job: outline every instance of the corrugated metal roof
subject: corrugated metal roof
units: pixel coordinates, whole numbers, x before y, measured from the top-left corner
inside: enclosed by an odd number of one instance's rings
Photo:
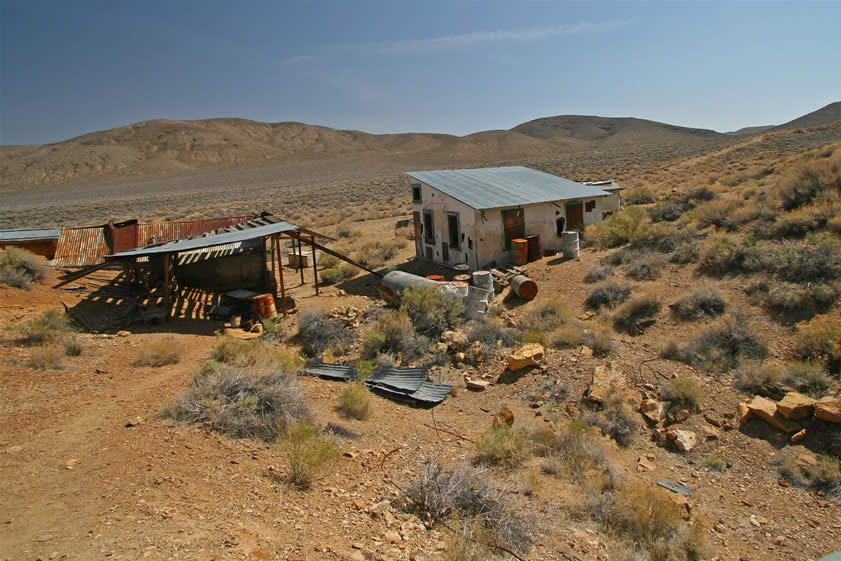
[[[419,389],[410,395],[411,398],[417,401],[433,404],[442,402],[449,394],[452,389],[452,385],[442,384],[437,384],[429,382],[424,382]]]
[[[137,239],[140,244],[134,247],[142,247],[151,243],[161,243],[198,235],[220,229],[253,219],[254,215],[241,216],[185,221],[173,221],[142,223],[138,223]]]
[[[51,265],[61,267],[81,267],[95,264],[102,261],[102,257],[110,253],[110,248],[106,242],[103,225],[94,227],[72,228],[62,229],[57,245],[55,256]]]
[[[298,230],[297,226],[281,221],[261,225],[251,226],[252,223],[262,219],[255,220],[229,227],[219,233],[211,233],[192,238],[188,238],[174,241],[159,245],[136,249],[115,254],[106,258],[127,258],[158,254],[174,253],[240,242],[279,233]]]
[[[313,376],[330,379],[345,380],[357,380],[358,376],[356,371],[352,366],[325,363],[321,362],[308,362],[302,372]]]
[[[597,188],[522,166],[507,167],[449,170],[406,172],[409,176],[435,188],[475,209],[486,209],[592,197],[606,196],[610,194]]]
[[[22,229],[0,230],[0,242],[19,241],[29,241],[53,239],[58,239],[61,233],[61,228],[45,228],[41,229]]]

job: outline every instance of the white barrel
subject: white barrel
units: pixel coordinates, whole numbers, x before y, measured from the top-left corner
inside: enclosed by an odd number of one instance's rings
[[[486,315],[489,306],[488,302],[493,294],[492,292],[475,286],[469,286],[467,296],[464,300],[465,308],[465,319],[472,320],[480,319]]]
[[[493,275],[488,271],[481,270],[473,272],[473,286],[489,292],[488,299],[492,299],[494,294],[494,282]]]
[[[446,293],[457,297],[462,299],[468,296],[468,292],[469,286],[466,282],[456,281],[451,282],[447,282],[441,285],[440,290]]]
[[[562,240],[562,247],[564,258],[570,259],[579,257],[579,235],[577,231],[564,231],[561,236]]]

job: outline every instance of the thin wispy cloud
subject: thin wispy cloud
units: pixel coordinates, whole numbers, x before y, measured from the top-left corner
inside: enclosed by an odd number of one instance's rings
[[[382,54],[435,50],[442,50],[465,47],[486,43],[497,42],[518,42],[542,40],[550,37],[594,33],[608,32],[629,24],[631,20],[624,21],[588,22],[511,30],[481,31],[419,39],[405,39],[387,42],[352,45],[343,47],[347,49]]]

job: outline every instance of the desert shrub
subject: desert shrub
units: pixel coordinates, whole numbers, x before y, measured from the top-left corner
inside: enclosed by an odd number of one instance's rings
[[[721,320],[683,347],[673,344],[666,346],[661,352],[662,357],[717,371],[729,371],[739,366],[741,359],[761,359],[767,357],[768,351],[765,342],[756,332],[752,321],[744,313],[737,312]]]
[[[468,341],[472,342],[479,341],[482,353],[489,356],[494,354],[499,347],[511,347],[520,341],[520,333],[515,329],[506,327],[502,320],[495,318],[486,317],[484,319],[468,322],[466,326],[466,333]]]
[[[548,334],[544,331],[537,329],[527,329],[522,333],[521,340],[524,343],[536,343],[544,346],[548,346]]]
[[[338,396],[339,403],[338,410],[346,417],[361,420],[367,419],[370,414],[370,394],[363,384],[358,382],[349,382]]]
[[[769,264],[768,257],[762,250],[753,243],[752,238],[747,237],[741,242],[731,237],[719,237],[711,241],[701,253],[698,271],[709,275],[722,276],[730,274],[751,273],[774,268],[773,264]]]
[[[173,337],[166,337],[145,343],[139,350],[136,358],[134,364],[138,366],[145,366],[158,367],[178,363],[183,349],[181,344]]]
[[[75,330],[65,315],[56,310],[49,310],[20,324],[20,336],[17,341],[24,346],[42,345],[48,343],[56,342]]]
[[[358,379],[362,383],[364,383],[370,375],[378,366],[373,360],[359,359],[352,363],[353,368],[356,370]]]
[[[613,333],[611,329],[608,325],[601,323],[592,323],[582,327],[581,334],[581,343],[593,350],[595,356],[604,356],[615,352],[615,343],[613,339]]]
[[[595,286],[588,297],[585,303],[591,309],[598,310],[602,307],[614,308],[619,304],[625,301],[630,296],[631,290],[631,286],[627,284],[621,284],[615,281],[606,281]]]
[[[627,267],[625,271],[626,276],[635,280],[654,280],[658,278],[662,269],[666,262],[666,260],[663,256],[650,254],[642,256],[630,263]]]
[[[8,247],[4,250],[0,250],[0,284],[5,284],[14,287],[29,290],[33,282],[37,282],[45,277],[45,268],[39,261],[38,257],[30,251],[16,247]]]
[[[617,394],[612,394],[603,401],[601,409],[597,411],[589,410],[582,411],[582,420],[587,424],[599,427],[602,433],[614,439],[619,446],[625,447],[629,446],[639,425],[639,414],[633,410],[624,396]]]
[[[418,510],[438,521],[458,521],[460,527],[471,526],[475,532],[475,524],[491,534],[488,540],[474,534],[468,537],[487,543],[497,543],[517,551],[526,551],[531,543],[529,535],[529,521],[511,501],[510,494],[497,488],[483,472],[466,466],[451,468],[436,460],[425,460],[422,465],[422,471],[404,487],[404,496],[409,499],[409,510]],[[475,560],[491,558],[487,555]]]
[[[339,320],[325,317],[322,311],[310,310],[301,313],[299,317],[299,325],[298,334],[302,342],[302,349],[305,355],[313,357],[320,356],[329,349],[335,353],[342,354],[352,343],[355,335]]]
[[[358,237],[361,233],[359,231],[352,229],[346,225],[339,225],[336,229],[336,236],[341,239],[350,239]]]
[[[661,398],[665,401],[676,403],[690,409],[695,409],[700,402],[702,391],[699,381],[695,377],[689,376],[678,376],[668,380],[661,385]]]
[[[733,209],[731,205],[724,201],[716,200],[712,200],[696,207],[693,212],[694,219],[699,228],[705,228],[711,226],[718,228],[725,226]]]
[[[701,241],[697,239],[681,242],[670,255],[670,262],[678,264],[685,264],[697,262],[700,258]]]
[[[824,188],[818,170],[807,165],[798,165],[777,183],[777,194],[784,209],[789,210],[795,209],[813,201],[822,193]]]
[[[461,322],[465,309],[463,300],[453,295],[425,287],[410,287],[402,292],[400,310],[408,315],[417,331],[437,338],[444,331],[452,328]]]
[[[779,238],[802,238],[811,232],[817,231],[822,228],[827,224],[828,218],[823,212],[813,207],[808,209],[802,208],[793,211],[780,213],[769,229],[768,237]]]
[[[318,266],[324,269],[328,268],[333,267],[339,264],[340,260],[335,256],[328,253],[319,253],[317,261]]]
[[[553,330],[545,335],[546,346],[559,349],[564,348],[569,348],[578,346],[582,344],[582,334],[584,327],[581,323],[576,322],[573,324],[568,324]]]
[[[645,220],[646,216],[645,210],[639,207],[629,206],[611,215],[603,221],[588,227],[586,239],[591,240],[598,248],[606,248],[615,247],[641,239],[647,235],[651,227]]]
[[[650,218],[653,223],[662,222],[672,222],[678,220],[686,211],[686,206],[680,203],[669,201],[670,202],[660,203],[647,209],[647,212]]]
[[[613,274],[613,268],[608,266],[604,266],[600,264],[594,264],[589,269],[583,280],[588,283],[593,283],[604,280],[608,277]]]
[[[307,418],[287,426],[282,435],[281,447],[285,455],[288,466],[287,480],[293,485],[303,490],[309,489],[319,474],[325,470],[329,465],[339,457],[339,450],[332,436],[323,433]]]
[[[532,304],[525,312],[522,323],[524,328],[548,332],[565,324],[570,321],[571,315],[569,308],[562,302],[558,300],[545,300]]]
[[[310,412],[295,375],[262,366],[258,367],[237,368],[210,362],[200,368],[185,391],[162,409],[161,416],[178,422],[207,424],[212,430],[237,438],[252,438],[272,442],[278,437],[278,432],[288,425],[310,417]]]
[[[520,464],[527,456],[530,450],[530,444],[529,433],[526,429],[520,428],[515,429],[506,425],[499,427],[493,427],[484,432],[476,443],[477,455],[476,459],[479,463],[512,467]]]
[[[774,255],[777,259],[776,266],[779,279],[787,281],[806,283],[833,280],[841,277],[841,250],[828,245],[824,245],[812,248],[790,248]]]
[[[623,199],[626,204],[634,205],[649,204],[655,202],[655,197],[652,191],[646,187],[638,187],[623,193]]]
[[[417,335],[406,311],[387,310],[380,313],[375,324],[370,327],[363,333],[362,342],[362,357],[370,359],[376,358],[378,354],[383,353],[396,355],[401,352],[405,361],[410,361],[423,355],[427,349],[429,341],[425,338]]]
[[[833,380],[825,371],[822,364],[813,361],[789,362],[784,369],[784,381],[802,393],[815,397],[822,397],[831,385]]]
[[[686,195],[685,200],[690,201],[710,201],[717,198],[717,194],[713,190],[706,186],[703,186],[691,191]]]
[[[346,263],[336,266],[332,266],[319,272],[319,281],[325,285],[332,285],[347,281],[355,277],[360,269],[348,263]]]
[[[799,324],[795,340],[795,354],[802,359],[816,361],[825,365],[832,372],[838,372],[841,365],[841,325],[836,318],[825,315],[817,315],[811,321]]]
[[[25,362],[27,367],[38,370],[59,370],[63,368],[63,363],[65,355],[63,348],[59,345],[53,344],[43,346],[34,348],[30,351],[30,355]]]
[[[695,287],[690,293],[670,305],[670,309],[676,318],[686,321],[698,320],[720,316],[726,310],[726,302],[720,292],[713,287]]]
[[[652,294],[644,294],[633,298],[621,307],[614,316],[614,324],[618,330],[625,331],[632,334],[640,333],[655,322],[662,306],[660,299],[656,296]]]
[[[779,368],[769,365],[756,362],[751,362],[742,365],[737,369],[734,375],[734,383],[736,387],[746,392],[754,394],[766,394],[768,389],[775,387],[781,382],[783,374]]]
[[[828,490],[836,492],[841,484],[841,467],[838,459],[827,455],[821,455],[817,457],[817,462],[798,461],[798,454],[793,450],[787,448],[779,451],[774,459],[781,476],[794,484],[819,490]]]
[[[70,338],[65,338],[61,344],[63,348],[64,352],[66,356],[78,356],[82,354],[83,348],[81,344],[78,340]]]
[[[666,491],[646,481],[634,480],[618,491],[616,500],[608,511],[604,519],[606,526],[621,535],[624,539],[636,552],[634,558],[649,559],[653,561],[692,561],[702,558],[704,547],[706,530],[700,518],[688,523],[683,521],[680,507],[671,500]]]
[[[406,246],[406,241],[398,239],[384,242],[378,241],[365,244],[357,251],[356,257],[359,262],[367,267],[372,268],[378,267],[394,257],[398,254],[399,250]]]
[[[766,305],[771,312],[787,319],[796,321],[810,318],[816,314],[828,311],[832,306],[838,295],[837,290],[831,285],[818,284],[805,286],[793,285],[775,284],[769,287],[766,299]]]

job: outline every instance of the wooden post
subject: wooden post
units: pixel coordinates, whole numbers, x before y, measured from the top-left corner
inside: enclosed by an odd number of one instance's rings
[[[300,235],[300,232],[297,233],[298,251],[298,267],[300,271],[301,285],[305,285],[304,276],[304,269],[302,263],[303,263],[302,256],[302,247]]]
[[[280,244],[279,239],[277,235],[275,235],[274,241],[276,249],[277,255],[279,273],[281,293],[281,305],[284,316],[284,318],[287,314],[287,306],[285,288],[284,276],[283,269],[282,258],[280,250]]]
[[[269,242],[270,250],[271,267],[272,281],[272,285],[273,295],[276,301],[278,295],[277,292],[277,280],[275,257],[275,244],[276,234],[274,234],[269,238],[267,238]]]
[[[163,253],[163,283],[165,315],[165,320],[169,318],[171,302],[170,262],[170,253]]]
[[[270,282],[270,278],[271,272],[268,265],[265,260],[266,254],[265,256],[266,242],[267,236],[262,237],[263,247],[263,254],[264,276],[264,290],[272,290],[272,283]]]
[[[313,265],[314,277],[315,291],[316,295],[319,295],[319,286],[317,266],[316,258],[315,237],[313,233],[311,237],[312,245]]]

